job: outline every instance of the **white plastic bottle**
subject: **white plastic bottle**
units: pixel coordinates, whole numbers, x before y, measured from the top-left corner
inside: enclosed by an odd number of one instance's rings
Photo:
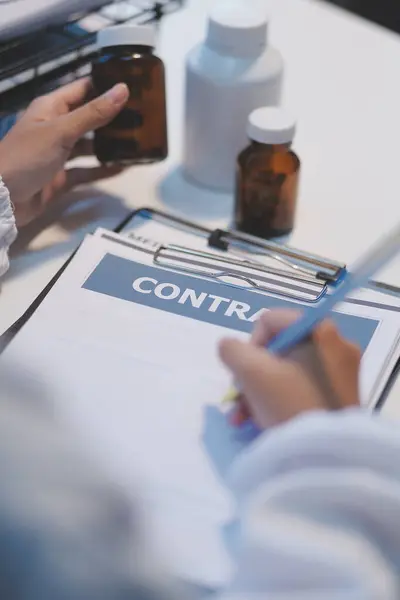
[[[246,129],[249,113],[261,106],[271,106],[280,104],[283,74],[283,61],[280,53],[267,44],[267,18],[263,11],[250,4],[249,0],[226,0],[216,5],[209,16],[208,29],[205,41],[191,50],[187,57],[186,70],[186,98],[185,135],[183,157],[183,169],[186,177],[199,184],[215,190],[230,191],[234,190],[234,176],[236,155],[247,145]]]

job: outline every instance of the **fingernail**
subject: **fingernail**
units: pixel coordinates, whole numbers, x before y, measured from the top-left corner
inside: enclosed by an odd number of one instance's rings
[[[126,84],[121,83],[116,85],[112,88],[106,92],[105,97],[113,103],[113,104],[118,106],[126,102],[129,95],[129,90]]]

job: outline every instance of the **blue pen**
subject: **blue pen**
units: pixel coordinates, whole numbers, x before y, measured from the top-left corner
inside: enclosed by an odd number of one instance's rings
[[[272,339],[267,345],[268,351],[275,354],[284,355],[309,336],[316,325],[329,316],[333,308],[355,290],[366,286],[373,275],[390,261],[400,251],[400,224],[362,257],[355,265],[353,270],[347,273],[339,287],[330,295],[326,296],[318,307],[308,311],[296,321]],[[232,401],[237,397],[238,393],[237,389],[231,389],[223,401]]]

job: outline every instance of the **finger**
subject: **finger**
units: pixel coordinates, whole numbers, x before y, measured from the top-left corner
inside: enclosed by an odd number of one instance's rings
[[[251,343],[258,346],[264,346],[282,330],[286,328],[299,318],[300,314],[300,311],[282,310],[274,310],[270,311],[264,311],[257,322],[252,335]]]
[[[78,186],[94,183],[120,174],[124,170],[118,166],[108,166],[102,165],[97,167],[85,168],[71,168],[66,171],[66,181],[65,186],[66,190],[70,190]]]
[[[232,372],[235,380],[245,397],[247,406],[255,422],[262,428],[284,421],[304,411],[323,407],[320,397],[310,381],[302,375],[301,368],[294,363],[280,359],[251,344],[247,344],[236,340],[224,340],[220,346],[220,355],[223,362]]]
[[[88,77],[79,79],[58,89],[50,94],[56,103],[63,103],[68,111],[74,110],[76,108],[86,102],[93,92],[92,80]]]
[[[361,360],[361,351],[359,347],[345,340],[340,334],[333,321],[326,321],[317,328],[313,334],[313,341],[328,379],[330,380],[332,388],[340,402],[342,407],[357,405],[359,404],[359,375]]]
[[[64,139],[67,146],[72,148],[79,138],[83,137],[87,133],[98,128],[106,125],[119,113],[129,98],[129,88],[124,84],[118,84],[103,95],[84,105],[63,117],[63,129]]]
[[[84,103],[92,92],[92,86],[90,78],[85,78],[76,81],[38,98],[32,102],[28,109],[30,116],[43,118],[45,112],[47,117],[58,116],[68,113]]]
[[[92,139],[85,138],[81,138],[75,145],[72,150],[72,152],[69,158],[71,160],[78,157],[91,156],[94,154],[93,141]]]
[[[17,205],[14,212],[16,221],[19,229],[26,226],[33,220],[41,213],[43,204],[41,192],[38,192],[32,197],[28,203],[21,205]]]
[[[59,88],[53,92],[49,93],[47,97],[64,112],[67,113],[77,108],[87,101],[89,97],[93,92],[93,86],[90,78],[82,78]]]
[[[225,339],[220,344],[219,350],[222,361],[232,372],[235,376],[235,380],[240,384],[247,383],[251,378],[259,379],[261,370],[263,376],[266,373],[273,373],[274,369],[281,370],[281,360],[257,347],[234,339]],[[242,386],[241,391],[245,392]]]

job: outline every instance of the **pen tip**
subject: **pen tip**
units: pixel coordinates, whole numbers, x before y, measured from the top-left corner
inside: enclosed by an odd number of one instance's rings
[[[235,388],[231,388],[224,397],[223,400],[223,402],[224,404],[229,403],[234,403],[238,395],[238,393],[236,389]]]

